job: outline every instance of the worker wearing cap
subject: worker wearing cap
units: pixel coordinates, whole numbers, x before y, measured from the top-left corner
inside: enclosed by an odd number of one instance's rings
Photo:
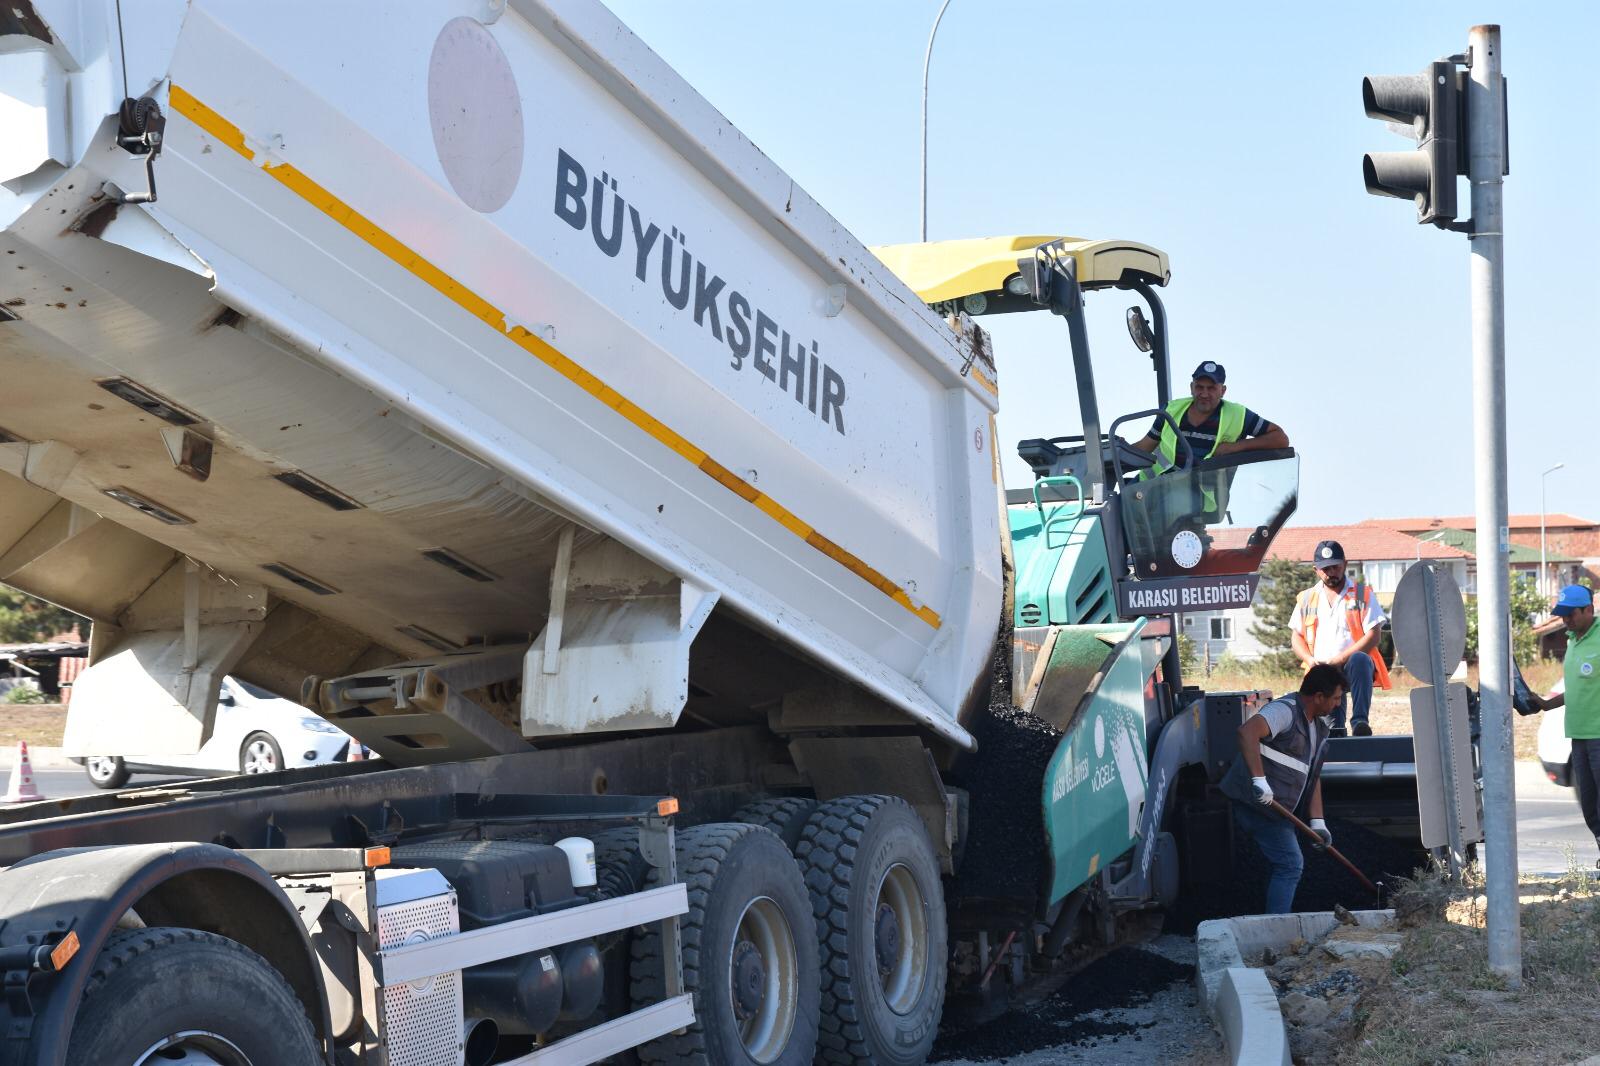
[[[1226,371],[1222,364],[1207,360],[1197,367],[1192,376],[1189,397],[1175,399],[1167,405],[1166,411],[1188,444],[1194,461],[1246,451],[1287,448],[1290,440],[1284,430],[1240,404],[1226,400]],[[1177,463],[1177,437],[1165,419],[1158,418],[1146,436],[1133,446],[1144,452],[1158,453],[1157,472],[1170,468]]]
[[[1391,687],[1386,667],[1377,649],[1381,629],[1388,621],[1371,587],[1348,576],[1344,550],[1338,541],[1324,540],[1317,544],[1311,562],[1319,577],[1318,584],[1300,593],[1290,620],[1293,652],[1306,668],[1325,663],[1342,668],[1348,680],[1351,729],[1356,736],[1372,735],[1368,720],[1375,682],[1386,689]],[[1334,736],[1345,736],[1346,701],[1341,699],[1332,724]]]
[[[1568,585],[1560,591],[1552,608],[1552,614],[1563,619],[1568,641],[1564,662],[1564,692],[1534,698],[1539,710],[1546,710],[1566,706],[1565,731],[1571,742],[1571,761],[1573,782],[1586,824],[1600,846],[1600,637],[1597,633],[1593,595],[1590,589],[1579,585]]]
[[[1335,666],[1320,663],[1306,673],[1297,692],[1276,698],[1243,722],[1237,733],[1239,753],[1218,787],[1234,802],[1235,825],[1257,843],[1270,868],[1266,902],[1267,913],[1289,913],[1304,863],[1292,824],[1271,806],[1275,802],[1291,813],[1303,808],[1324,848],[1332,844],[1332,835],[1324,820],[1319,771],[1329,730],[1325,718],[1343,698],[1347,684],[1342,672]]]

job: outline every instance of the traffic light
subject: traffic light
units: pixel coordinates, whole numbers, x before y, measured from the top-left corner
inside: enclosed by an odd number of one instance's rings
[[[1465,111],[1465,80],[1453,61],[1435,61],[1422,74],[1363,77],[1363,100],[1367,116],[1387,121],[1393,131],[1420,142],[1415,151],[1367,153],[1363,160],[1364,181],[1369,194],[1415,200],[1419,222],[1448,227],[1457,217],[1456,177],[1467,172],[1466,138],[1463,134]]]

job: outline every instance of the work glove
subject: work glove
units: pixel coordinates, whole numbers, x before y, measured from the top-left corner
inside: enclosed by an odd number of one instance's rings
[[[1325,850],[1332,845],[1333,837],[1324,820],[1320,818],[1313,818],[1309,826],[1319,839],[1320,843],[1314,846],[1317,851]]]
[[[1264,806],[1270,806],[1274,801],[1274,796],[1266,777],[1252,777],[1251,781],[1256,801]]]

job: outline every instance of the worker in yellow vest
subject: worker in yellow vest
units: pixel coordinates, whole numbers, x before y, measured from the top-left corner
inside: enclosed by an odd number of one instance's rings
[[[1348,577],[1344,550],[1338,541],[1324,540],[1317,545],[1311,562],[1320,579],[1318,584],[1301,592],[1290,620],[1293,650],[1306,669],[1323,662],[1343,669],[1349,682],[1347,697],[1334,713],[1332,736],[1345,736],[1346,702],[1350,704],[1351,731],[1357,736],[1371,736],[1369,716],[1374,684],[1388,690],[1392,685],[1384,662],[1377,649],[1381,629],[1388,620],[1371,587]]]
[[[1246,451],[1288,448],[1289,439],[1285,431],[1239,403],[1226,400],[1226,371],[1222,364],[1212,361],[1200,363],[1192,375],[1190,397],[1174,399],[1165,409],[1189,445],[1194,461]],[[1177,438],[1166,420],[1158,418],[1146,436],[1133,446],[1146,453],[1155,452],[1159,458],[1152,474],[1168,469],[1177,464]]]

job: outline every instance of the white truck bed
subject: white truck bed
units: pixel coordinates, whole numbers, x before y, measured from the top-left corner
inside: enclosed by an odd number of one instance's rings
[[[10,5],[0,41],[0,303],[16,318],[0,328],[0,579],[94,618],[96,658],[77,695],[147,682],[171,693],[174,713],[163,723],[103,723],[68,740],[80,753],[157,732],[178,746],[204,733],[220,675],[230,671],[293,696],[305,675],[332,676],[487,640],[533,639],[521,702],[524,735],[672,725],[675,685],[717,722],[756,714],[817,666],[956,743],[971,743],[958,721],[986,666],[1001,602],[992,367],[597,2],[442,2],[390,10],[350,4],[143,0],[117,17],[113,0]],[[123,89],[155,98],[167,118],[153,204],[117,204],[115,191],[144,189],[144,161],[115,142]],[[175,465],[185,420],[215,447],[205,481]],[[120,379],[170,404],[151,413],[105,388]],[[554,569],[563,622],[559,640],[547,633]],[[571,566],[557,567],[565,530]]]

